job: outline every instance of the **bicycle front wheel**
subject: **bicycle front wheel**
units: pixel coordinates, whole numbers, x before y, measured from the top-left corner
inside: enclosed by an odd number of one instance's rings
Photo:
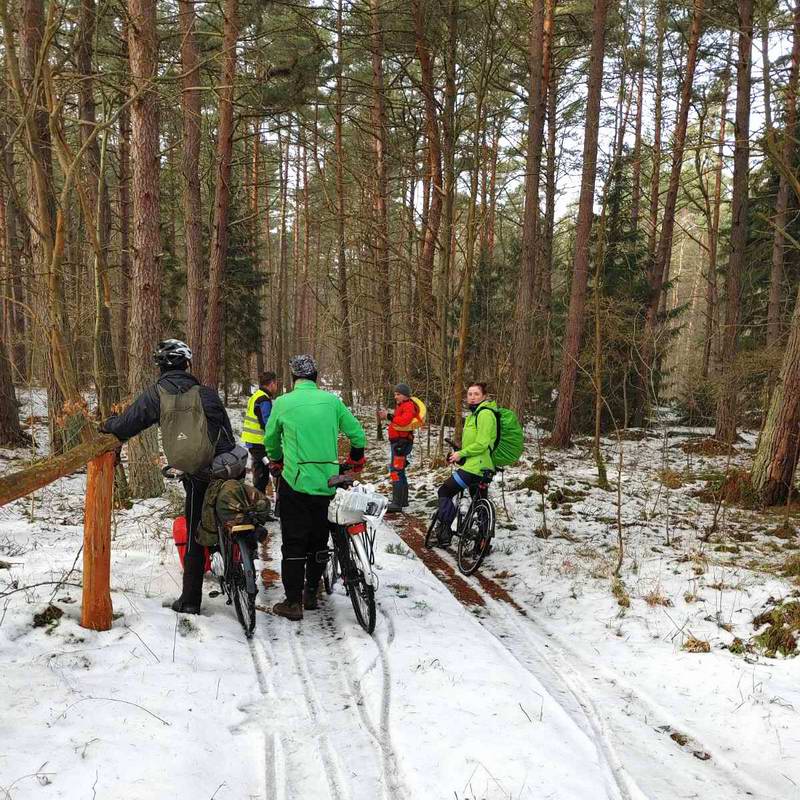
[[[493,504],[487,498],[480,498],[475,502],[460,528],[460,533],[457,554],[457,561],[459,569],[464,575],[471,575],[476,571],[487,554],[494,531],[495,523],[495,512]]]
[[[367,633],[372,634],[376,623],[376,606],[373,586],[369,585],[366,581],[362,570],[359,565],[360,561],[351,540],[349,544],[347,557],[349,564],[347,569],[343,568],[346,579],[347,590],[358,622]]]
[[[256,615],[255,605],[256,601],[256,593],[254,579],[254,567],[246,545],[241,547],[237,544],[234,548],[239,549],[240,559],[234,559],[229,580],[229,587],[237,617],[244,631],[247,638],[251,638],[255,629]],[[250,574],[253,573],[253,581]]]

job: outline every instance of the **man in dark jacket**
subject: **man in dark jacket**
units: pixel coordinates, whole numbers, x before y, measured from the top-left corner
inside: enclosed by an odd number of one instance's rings
[[[216,391],[210,387],[200,385],[198,379],[189,372],[192,355],[191,349],[184,343],[173,338],[159,343],[153,357],[162,372],[154,385],[147,388],[119,415],[112,416],[100,426],[100,431],[112,434],[123,442],[160,422],[161,408],[160,392],[172,395],[183,394],[198,385],[203,414],[206,418],[208,436],[214,446],[214,456],[232,451],[236,444],[227,413]],[[204,550],[195,539],[210,474],[207,468],[197,473],[184,476],[183,482],[186,493],[185,510],[188,532],[187,548],[185,555],[182,594],[170,607],[177,612],[200,614],[205,558]]]

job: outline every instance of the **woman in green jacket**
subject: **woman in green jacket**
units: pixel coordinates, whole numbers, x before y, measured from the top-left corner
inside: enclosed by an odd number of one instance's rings
[[[488,400],[486,383],[473,383],[468,387],[467,402],[470,412],[464,423],[461,449],[451,453],[448,458],[449,463],[458,464],[459,468],[442,485],[438,491],[438,512],[439,524],[438,539],[441,546],[448,546],[452,537],[451,525],[458,512],[452,499],[464,490],[473,491],[482,479],[485,472],[495,470],[491,452],[497,436],[497,418],[494,411],[497,407],[495,402]]]

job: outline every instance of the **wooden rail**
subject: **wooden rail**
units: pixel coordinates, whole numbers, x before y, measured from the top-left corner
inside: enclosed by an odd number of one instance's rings
[[[115,436],[104,434],[61,455],[43,460],[14,473],[0,477],[0,507],[47,485],[60,478],[71,474],[88,464],[84,512],[83,581],[81,626],[100,631],[110,630],[112,622],[112,608],[110,590],[110,567],[111,517],[116,456],[114,452],[122,444]]]

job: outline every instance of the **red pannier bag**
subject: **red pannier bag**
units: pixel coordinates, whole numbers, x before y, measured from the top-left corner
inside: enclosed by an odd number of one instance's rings
[[[183,566],[188,537],[187,522],[185,516],[180,516],[173,521],[172,531],[173,537],[179,556],[181,566]],[[204,548],[205,554],[205,571],[209,572],[211,568],[209,548]]]

